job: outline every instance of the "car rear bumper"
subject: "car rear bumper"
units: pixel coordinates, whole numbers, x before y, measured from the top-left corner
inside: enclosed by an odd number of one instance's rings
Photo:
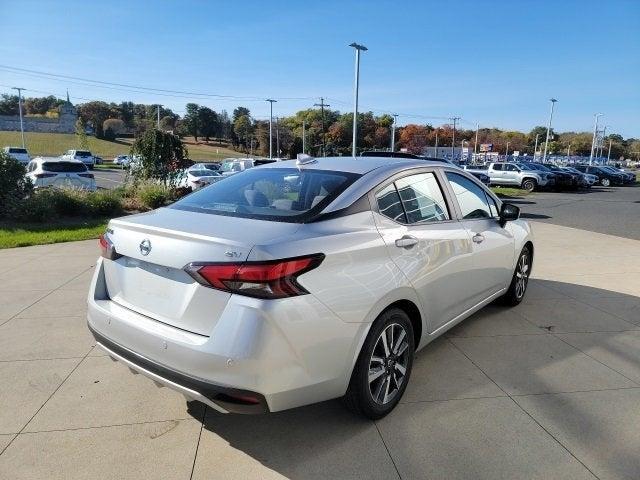
[[[223,412],[254,413],[273,412],[342,396],[346,390],[359,348],[370,325],[344,322],[310,294],[281,301],[271,301],[233,295],[219,318],[211,320],[212,327],[208,335],[192,333],[158,321],[129,309],[110,300],[104,278],[102,257],[97,263],[88,298],[88,325],[97,342],[113,358],[160,383]]]

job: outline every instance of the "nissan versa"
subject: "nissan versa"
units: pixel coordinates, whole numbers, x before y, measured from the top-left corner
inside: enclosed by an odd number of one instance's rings
[[[525,293],[534,255],[531,230],[515,206],[502,202],[470,174],[442,163],[396,158],[362,157],[304,158],[251,168],[191,194],[168,207],[111,221],[100,240],[101,254],[89,292],[88,324],[99,345],[113,358],[167,386],[223,412],[273,412],[342,396],[349,408],[372,419],[389,414],[402,397],[410,377],[414,353],[495,298],[510,306],[520,303]]]

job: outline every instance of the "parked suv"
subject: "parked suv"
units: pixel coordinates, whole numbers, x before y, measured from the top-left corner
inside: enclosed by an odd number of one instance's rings
[[[518,219],[519,207],[504,203],[470,174],[442,163],[396,158],[309,157],[251,168],[195,192],[167,207],[110,221],[105,234],[100,239],[101,257],[97,262],[88,297],[88,325],[98,343],[115,360],[221,412],[263,413],[273,412],[343,396],[347,407],[370,418],[379,418],[390,412],[402,397],[411,375],[414,353],[476,311],[499,298],[510,306],[523,301],[535,253],[529,223]],[[295,178],[298,188],[286,191],[282,186]]]
[[[520,187],[528,191],[532,191],[537,188],[544,188],[553,186],[555,183],[554,175],[534,169],[525,164],[515,163],[495,162],[489,164],[487,170],[481,171],[487,174],[490,178],[491,185]]]
[[[77,150],[71,149],[66,152],[61,158],[65,160],[76,160],[80,161],[86,165],[90,170],[93,170],[96,163],[96,159],[91,153],[90,151],[84,150]]]
[[[18,161],[24,165],[26,165],[32,160],[26,148],[18,147],[10,147],[8,146],[3,148],[4,153],[6,153],[10,157]]]

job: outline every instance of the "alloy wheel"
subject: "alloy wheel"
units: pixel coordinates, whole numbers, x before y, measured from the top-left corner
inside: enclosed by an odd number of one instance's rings
[[[515,273],[516,278],[515,289],[515,294],[518,299],[520,299],[524,296],[526,289],[528,281],[530,269],[529,260],[529,256],[527,253],[523,253],[520,258],[517,265]]]
[[[370,394],[376,404],[383,405],[388,404],[396,397],[406,377],[410,353],[407,332],[403,326],[397,323],[392,323],[382,331],[376,342],[369,362],[368,379]]]

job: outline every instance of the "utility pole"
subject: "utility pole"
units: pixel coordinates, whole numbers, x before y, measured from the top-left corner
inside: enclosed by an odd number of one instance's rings
[[[278,118],[277,116],[275,120],[276,122],[276,153],[277,157],[275,158],[280,158],[280,152],[279,133],[279,127]]]
[[[609,145],[607,159],[607,165],[609,165],[611,152],[612,142],[611,138],[609,141]]]
[[[439,158],[438,155],[438,137],[439,129],[440,128],[436,129],[435,142],[435,158]]]
[[[272,156],[272,148],[273,144],[272,139],[272,133],[273,111],[273,103],[278,101],[277,100],[271,99],[266,99],[265,101],[270,103],[270,110],[269,131],[269,157],[271,160]]]
[[[453,118],[449,118],[453,121],[453,132],[452,136],[451,153],[451,159],[452,163],[454,161],[455,147],[455,142],[456,122],[461,118],[459,117],[451,117]]]
[[[596,113],[594,116],[594,128],[592,142],[591,150],[590,154],[589,165],[592,165],[594,154],[594,147],[595,145],[597,132],[598,122],[599,117],[603,115],[602,113]]]
[[[479,129],[479,123],[477,123],[476,126],[475,140],[474,147],[474,155],[477,154],[478,137]]]
[[[159,103],[157,106],[157,129],[160,130],[160,110],[161,106]]]
[[[359,81],[360,51],[368,51],[367,47],[358,44],[354,42],[355,43],[350,44],[349,46],[355,49],[355,73],[354,96],[353,126],[352,152],[352,156],[356,158],[357,152],[357,123],[358,105]]]
[[[506,145],[505,156],[505,162],[508,161],[508,150],[510,142],[508,141]]]
[[[321,109],[321,114],[322,134],[322,156],[326,156],[326,133],[325,126],[324,111],[324,107],[328,107],[331,105],[324,103],[323,97],[320,97],[320,101],[319,105],[318,103],[312,105],[318,107],[318,105]]]
[[[306,120],[303,119],[302,130],[302,153],[305,154],[306,152],[306,137],[305,133],[306,127]]]
[[[571,143],[569,143],[567,150],[567,163],[569,163],[570,159],[570,153]]]
[[[536,134],[535,143],[535,145],[533,155],[533,159],[535,162],[536,157],[538,142],[539,134]]]
[[[550,99],[551,103],[551,108],[549,120],[547,129],[546,136],[544,151],[543,158],[542,162],[545,163],[546,161],[548,145],[552,121],[553,114],[554,110],[554,106],[557,101],[554,97]]]
[[[22,144],[22,148],[26,148],[25,147],[24,128],[23,127],[22,105],[21,94],[22,90],[26,90],[24,88],[20,87],[13,87],[11,88],[18,91],[19,103],[19,114],[20,124],[21,134]]]
[[[391,152],[395,152],[395,138],[396,126],[398,114],[392,114],[393,118],[394,118],[392,126],[391,145]]]

